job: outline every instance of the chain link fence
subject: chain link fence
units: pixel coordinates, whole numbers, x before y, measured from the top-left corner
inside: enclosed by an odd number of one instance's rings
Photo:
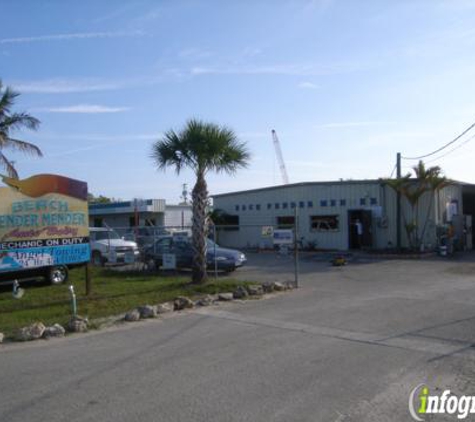
[[[134,265],[134,269],[146,271],[167,270],[182,268],[191,268],[193,259],[193,253],[191,241],[192,231],[190,226],[142,226],[138,227],[109,227],[91,228],[91,253],[93,265]],[[215,273],[222,272],[231,272],[243,266],[248,264],[248,256],[255,252],[271,252],[278,256],[286,256],[293,257],[295,280],[298,281],[298,255],[300,250],[311,250],[316,246],[300,237],[296,225],[219,225],[209,224],[207,238],[207,256],[208,270]]]

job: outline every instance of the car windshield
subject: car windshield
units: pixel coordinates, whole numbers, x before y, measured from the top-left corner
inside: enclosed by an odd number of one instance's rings
[[[107,230],[109,231],[100,231],[94,232],[95,241],[96,240],[106,240],[110,239],[111,240],[116,239],[120,239],[121,238],[118,233],[112,230]]]
[[[219,245],[211,240],[212,239],[207,239],[207,247],[208,249],[215,248],[213,247],[219,248]]]

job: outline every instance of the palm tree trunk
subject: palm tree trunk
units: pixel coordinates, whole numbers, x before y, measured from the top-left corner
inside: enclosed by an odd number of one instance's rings
[[[197,180],[192,192],[192,205],[193,209],[192,232],[193,256],[192,282],[196,284],[202,284],[207,281],[206,260],[207,249],[206,245],[207,233],[207,204],[208,194],[206,181],[204,177],[204,173],[199,172],[197,176]]]
[[[430,219],[430,215],[432,211],[435,193],[434,191],[430,191],[429,194],[430,194],[429,205],[424,223],[421,235],[421,242],[423,242],[425,235],[429,219]]]

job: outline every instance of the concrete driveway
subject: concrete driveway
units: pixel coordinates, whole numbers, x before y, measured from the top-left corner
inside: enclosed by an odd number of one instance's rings
[[[345,267],[333,267],[311,254],[301,259],[300,289],[258,301],[230,304],[177,314],[163,320],[142,322],[66,339],[0,347],[0,421],[10,421],[283,421],[409,421],[408,402],[411,389],[425,382],[432,391],[449,389],[455,394],[475,395],[475,263],[470,255],[458,260],[402,261],[374,261],[359,259]],[[290,280],[293,276],[292,259],[268,254],[249,255],[249,265],[235,273],[241,279]],[[428,415],[425,420],[457,420],[456,416]]]

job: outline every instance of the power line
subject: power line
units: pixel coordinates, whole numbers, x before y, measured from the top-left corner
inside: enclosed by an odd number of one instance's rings
[[[426,164],[436,161],[437,161],[447,156],[472,140],[475,139],[475,135],[472,135],[472,136],[460,144],[450,150],[444,154],[440,156],[426,162]]]
[[[433,155],[443,150],[449,146],[454,143],[468,132],[475,127],[475,123],[473,123],[459,135],[454,139],[441,147],[435,150],[430,153],[420,156],[416,157],[400,157],[407,160],[417,160],[425,158]]]

